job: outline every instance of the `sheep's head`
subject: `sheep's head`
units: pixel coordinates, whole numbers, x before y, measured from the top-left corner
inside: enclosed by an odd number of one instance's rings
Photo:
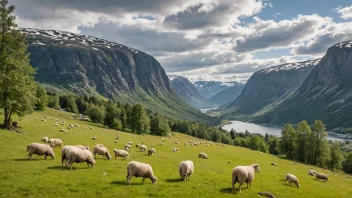
[[[90,159],[88,163],[90,164],[92,168],[94,167],[96,163],[94,159]]]
[[[252,166],[254,169],[254,171],[259,173],[260,172],[259,165],[260,164],[253,164]]]
[[[53,157],[51,158],[54,159],[55,159],[55,155],[52,151],[50,154],[49,152],[49,156]]]
[[[154,177],[152,179],[152,184],[156,184],[157,179],[158,178]]]
[[[111,156],[107,151],[106,156],[109,161],[111,158]]]
[[[181,181],[185,180],[185,179],[187,175],[184,173],[182,174],[181,175]]]
[[[296,182],[297,188],[301,187],[300,186],[299,181]]]

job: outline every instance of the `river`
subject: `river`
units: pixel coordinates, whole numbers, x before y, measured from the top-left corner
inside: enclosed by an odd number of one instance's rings
[[[274,127],[259,125],[252,123],[243,122],[239,121],[230,121],[230,124],[226,125],[223,126],[224,129],[228,131],[229,131],[233,128],[236,132],[244,132],[247,130],[252,133],[258,133],[263,135],[267,134],[266,133],[270,135],[274,135],[278,137],[281,137],[281,128],[277,127]],[[331,135],[333,134],[328,134],[327,140],[338,141],[351,141],[351,139],[346,138],[342,138]]]

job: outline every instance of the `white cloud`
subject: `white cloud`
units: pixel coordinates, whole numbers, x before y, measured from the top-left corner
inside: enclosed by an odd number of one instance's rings
[[[340,15],[341,18],[346,20],[352,18],[352,6],[341,8],[341,6],[340,6],[334,10]]]

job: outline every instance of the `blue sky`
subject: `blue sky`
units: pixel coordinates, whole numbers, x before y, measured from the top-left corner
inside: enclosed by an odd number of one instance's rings
[[[145,0],[67,0],[53,1],[31,0],[9,0],[10,4],[16,5],[17,24],[24,28],[53,29],[85,34],[110,40],[145,52],[155,57],[169,74],[185,76],[192,81],[203,80],[230,81],[246,81],[254,72],[267,67],[298,61],[323,57],[329,47],[337,43],[352,39],[352,1],[342,0],[194,0],[148,0],[147,4]]]

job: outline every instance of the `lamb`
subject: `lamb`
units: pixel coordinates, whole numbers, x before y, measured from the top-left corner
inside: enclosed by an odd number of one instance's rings
[[[62,167],[65,160],[67,160],[68,156],[68,152],[72,149],[76,149],[78,148],[84,150],[89,150],[89,147],[88,146],[84,146],[80,145],[74,146],[66,145],[68,146],[64,146],[61,150],[61,154],[62,158],[61,157],[62,163]]]
[[[119,157],[123,157],[124,159],[129,158],[129,153],[128,152],[124,150],[119,150],[115,149],[113,150],[115,154],[115,159]]]
[[[328,175],[321,173],[316,172],[315,177],[318,181],[319,180],[321,179],[325,182],[329,181],[328,180]]]
[[[194,165],[192,161],[190,160],[186,160],[188,161],[182,161],[179,166],[179,173],[181,177],[181,181],[185,180],[187,180],[185,181],[190,180],[190,176],[193,174],[194,170]]]
[[[101,155],[103,155],[103,160],[105,155],[109,161],[111,158],[111,156],[107,148],[103,146],[98,146],[98,145],[94,147],[93,150],[93,154],[95,157],[96,159],[96,154]]]
[[[49,146],[49,145],[37,143],[32,143],[27,146],[27,152],[29,152],[29,156],[28,154],[30,160],[32,159],[32,155],[35,154],[39,155],[40,156],[45,155],[45,159],[48,157],[46,156],[51,156],[53,160],[54,158],[55,160],[55,155],[53,151],[52,147]]]
[[[68,132],[64,129],[60,129],[59,132],[63,132],[65,133]]]
[[[145,152],[147,149],[148,148],[144,145],[142,145],[138,148],[140,148],[140,152]]]
[[[44,142],[48,142],[48,137],[43,137],[42,140]]]
[[[49,139],[48,142],[49,143],[51,147],[62,146],[63,146],[63,144],[62,140],[58,139],[51,138],[53,139]]]
[[[270,165],[277,166],[277,163],[273,162],[270,163],[272,164]]]
[[[315,170],[311,169],[312,170],[309,170],[308,174],[311,176],[315,176],[317,172]]]
[[[152,155],[153,156],[155,154],[156,150],[155,148],[152,148],[148,150],[148,155]]]
[[[77,163],[86,162],[89,168],[89,165],[93,168],[95,164],[95,161],[92,154],[89,150],[75,149],[71,149],[68,153],[67,167],[68,165],[71,169],[72,171],[72,165],[75,161]]]
[[[207,154],[206,154],[202,152],[200,153],[199,154],[199,158],[208,159],[208,158]]]
[[[286,176],[285,183],[286,185],[286,181],[289,181],[289,185],[293,186],[292,185],[292,183],[295,183],[298,189],[300,185],[299,186],[299,181],[296,176],[295,176],[291,174],[287,174]]]
[[[149,178],[152,182],[152,184],[156,184],[157,178],[154,176],[152,167],[148,164],[142,163],[136,161],[132,161],[128,163],[127,168],[127,174],[126,179],[127,177],[127,182],[130,186],[130,181],[133,176],[138,177],[143,177],[142,183],[143,182],[144,185],[144,182],[145,178]]]
[[[244,183],[245,181],[247,184],[247,189],[248,187],[248,183],[251,188],[251,184],[254,178],[254,173],[257,172],[259,173],[260,172],[259,165],[257,164],[251,164],[253,165],[245,166],[237,166],[233,169],[232,174],[232,188],[234,192],[234,187],[237,182],[239,183],[239,190],[241,193],[241,187]]]

